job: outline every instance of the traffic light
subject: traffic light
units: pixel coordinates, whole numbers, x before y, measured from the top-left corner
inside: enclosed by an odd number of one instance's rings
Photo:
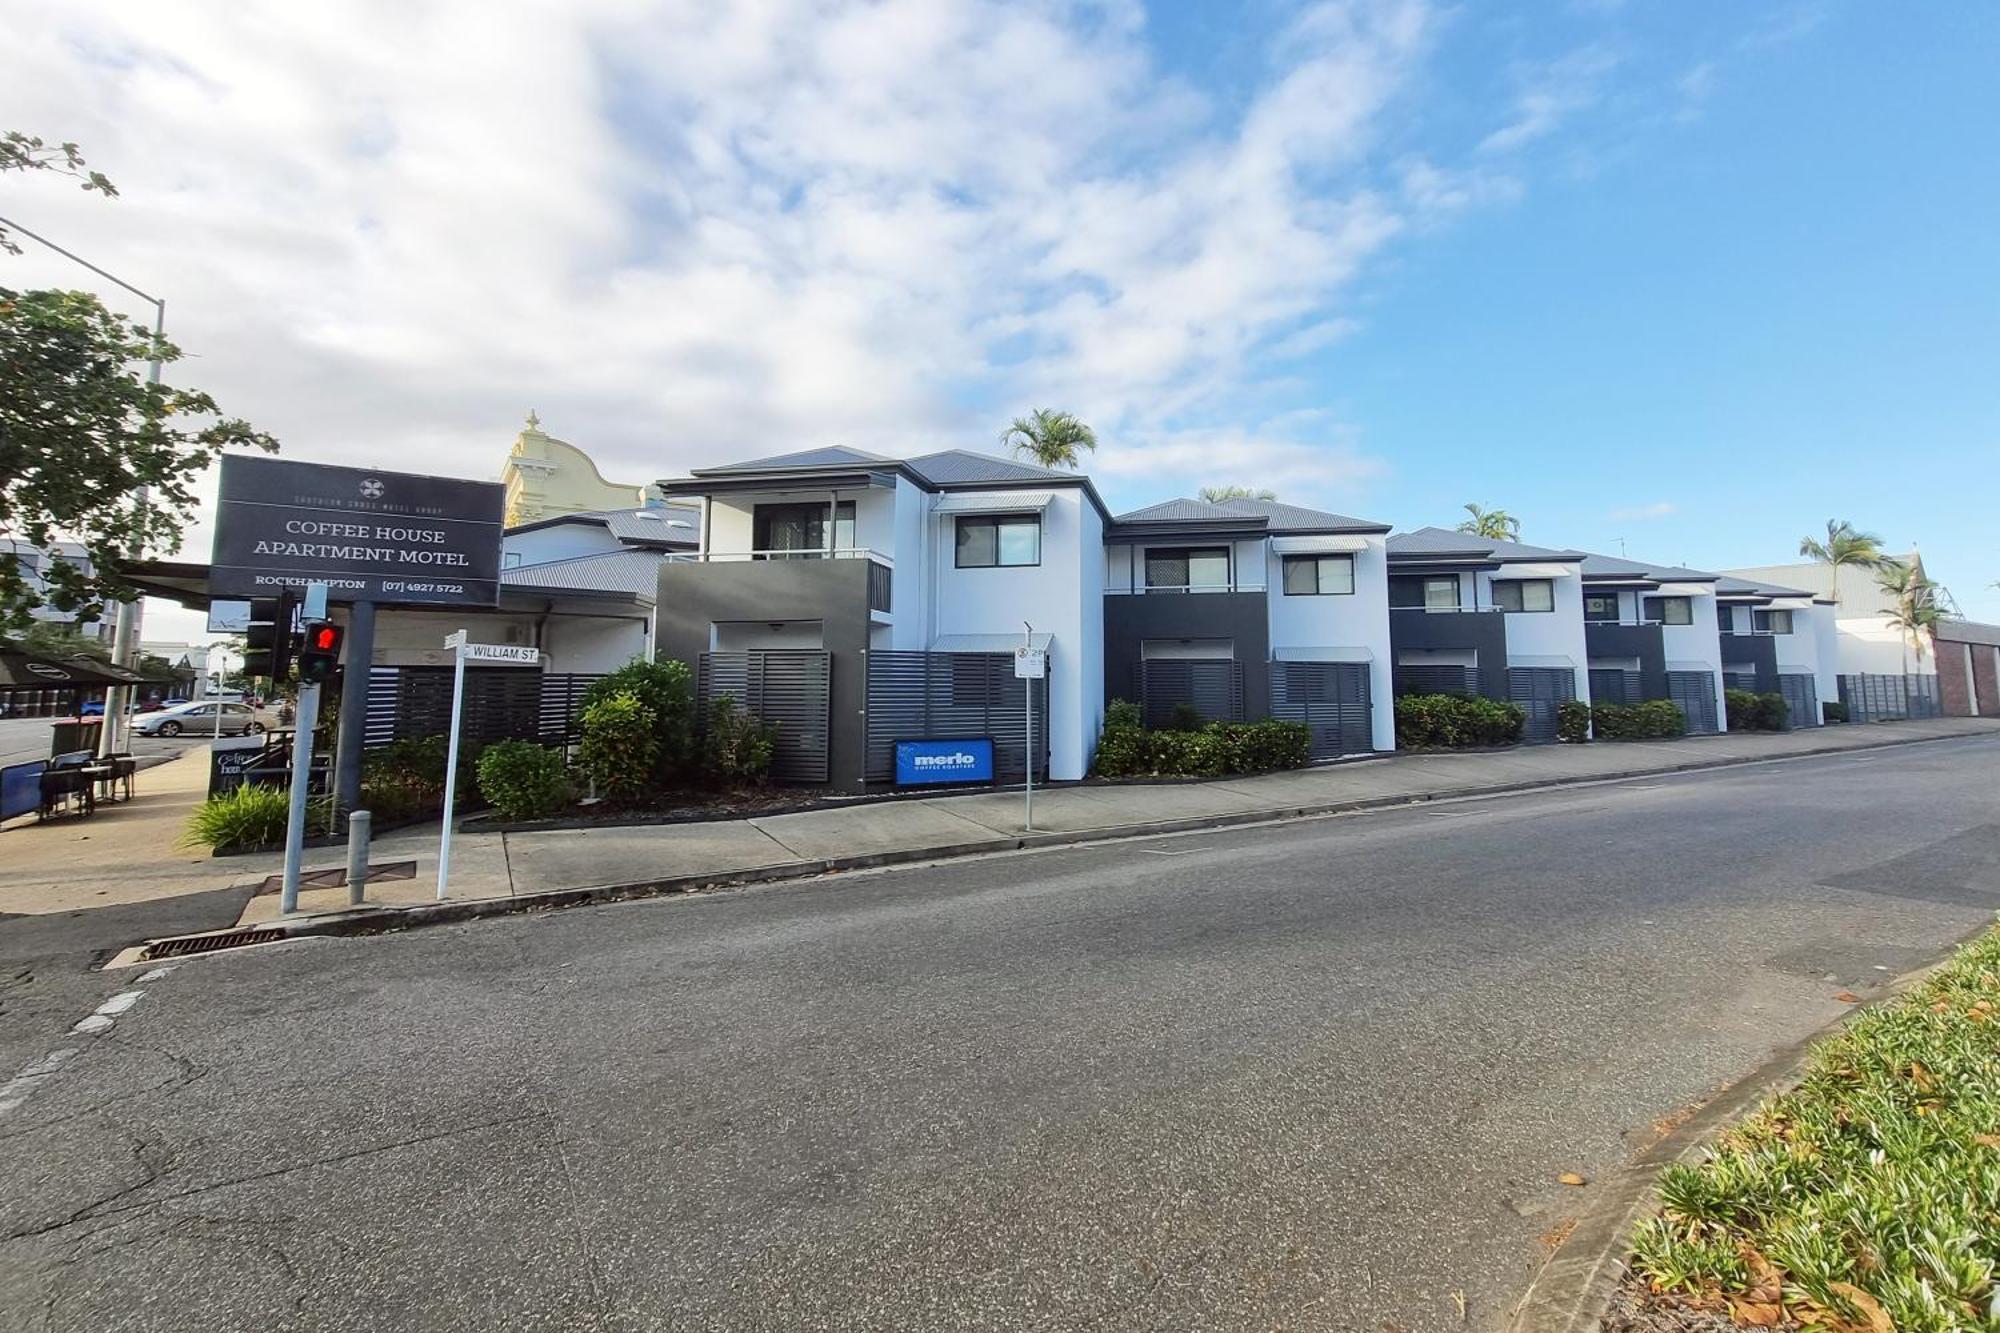
[[[246,635],[247,641],[242,671],[246,677],[261,677],[281,682],[288,674],[295,649],[294,618],[300,599],[297,591],[287,586],[277,597],[253,600]]]
[[[341,627],[329,622],[310,622],[304,628],[297,660],[300,681],[322,684],[333,676],[338,666],[344,632]]]

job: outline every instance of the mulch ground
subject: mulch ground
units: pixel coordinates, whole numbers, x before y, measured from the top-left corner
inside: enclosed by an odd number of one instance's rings
[[[1674,1298],[1652,1295],[1638,1277],[1628,1274],[1600,1325],[1601,1333],[1741,1333],[1741,1328],[1725,1314],[1696,1308]],[[1795,1333],[1800,1326],[1789,1320],[1775,1327],[1774,1333]]]

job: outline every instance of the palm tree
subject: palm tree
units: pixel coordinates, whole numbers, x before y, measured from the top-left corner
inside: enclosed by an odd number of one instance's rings
[[[1809,536],[1800,541],[1799,554],[1831,567],[1832,594],[1836,609],[1840,601],[1838,576],[1843,566],[1882,571],[1895,563],[1882,551],[1882,540],[1879,536],[1856,529],[1849,521],[1828,519],[1825,541]]]
[[[1253,489],[1237,484],[1203,486],[1200,490],[1199,497],[1202,501],[1213,504],[1236,499],[1246,499],[1262,501],[1276,501],[1278,497],[1276,491],[1266,488]]]
[[[1069,412],[1037,409],[1028,418],[1016,418],[1001,436],[1001,443],[1019,455],[1033,458],[1040,466],[1078,468],[1082,451],[1095,450],[1097,443],[1093,430]]]
[[[1898,631],[1902,649],[1907,713],[1910,683],[1908,669],[1910,648],[1914,646],[1919,666],[1925,657],[1927,635],[1945,617],[1938,595],[1940,587],[1922,574],[1921,569],[1890,558],[1878,566],[1878,586],[1896,599],[1893,608],[1884,615],[1885,620]]]
[[[1521,532],[1521,521],[1502,509],[1487,510],[1477,504],[1469,503],[1463,506],[1470,517],[1458,524],[1457,531],[1475,535],[1492,540],[1519,541]]]

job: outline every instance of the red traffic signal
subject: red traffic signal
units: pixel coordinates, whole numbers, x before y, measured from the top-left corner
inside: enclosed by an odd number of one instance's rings
[[[344,632],[340,626],[326,622],[313,622],[305,625],[297,661],[300,679],[307,682],[324,682],[332,676],[337,668]]]

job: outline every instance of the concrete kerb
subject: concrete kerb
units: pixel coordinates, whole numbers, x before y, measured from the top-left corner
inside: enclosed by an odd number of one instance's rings
[[[1625,1274],[1625,1258],[1633,1230],[1657,1208],[1655,1185],[1660,1170],[1672,1163],[1691,1160],[1722,1131],[1751,1112],[1768,1099],[1800,1083],[1814,1048],[1867,1010],[1899,1000],[1940,965],[1940,961],[1892,979],[1883,995],[1855,1008],[1783,1050],[1705,1103],[1692,1115],[1616,1171],[1594,1182],[1599,1196],[1537,1272],[1507,1321],[1503,1333],[1597,1333]],[[1944,956],[1990,929],[1983,925],[1962,936]]]
[[[1489,798],[1527,792],[1614,783],[1640,777],[1791,761],[1825,755],[1969,738],[1980,732],[1961,732],[1948,735],[1888,738],[1868,745],[1825,746],[1773,756],[1736,756],[1561,778],[1519,780],[1472,787],[1300,804],[1078,831],[1005,834],[969,842],[890,850],[828,858],[803,858],[774,865],[547,890],[515,895],[399,905],[366,906],[259,924],[260,929],[283,931],[287,937],[377,934],[422,926],[659,896],[686,894],[745,885],[809,879],[829,874],[1030,850],[1149,838],[1210,829],[1249,827],[1417,805]],[[175,940],[238,933],[243,927],[235,926]],[[135,956],[162,940],[148,940],[119,956]]]

